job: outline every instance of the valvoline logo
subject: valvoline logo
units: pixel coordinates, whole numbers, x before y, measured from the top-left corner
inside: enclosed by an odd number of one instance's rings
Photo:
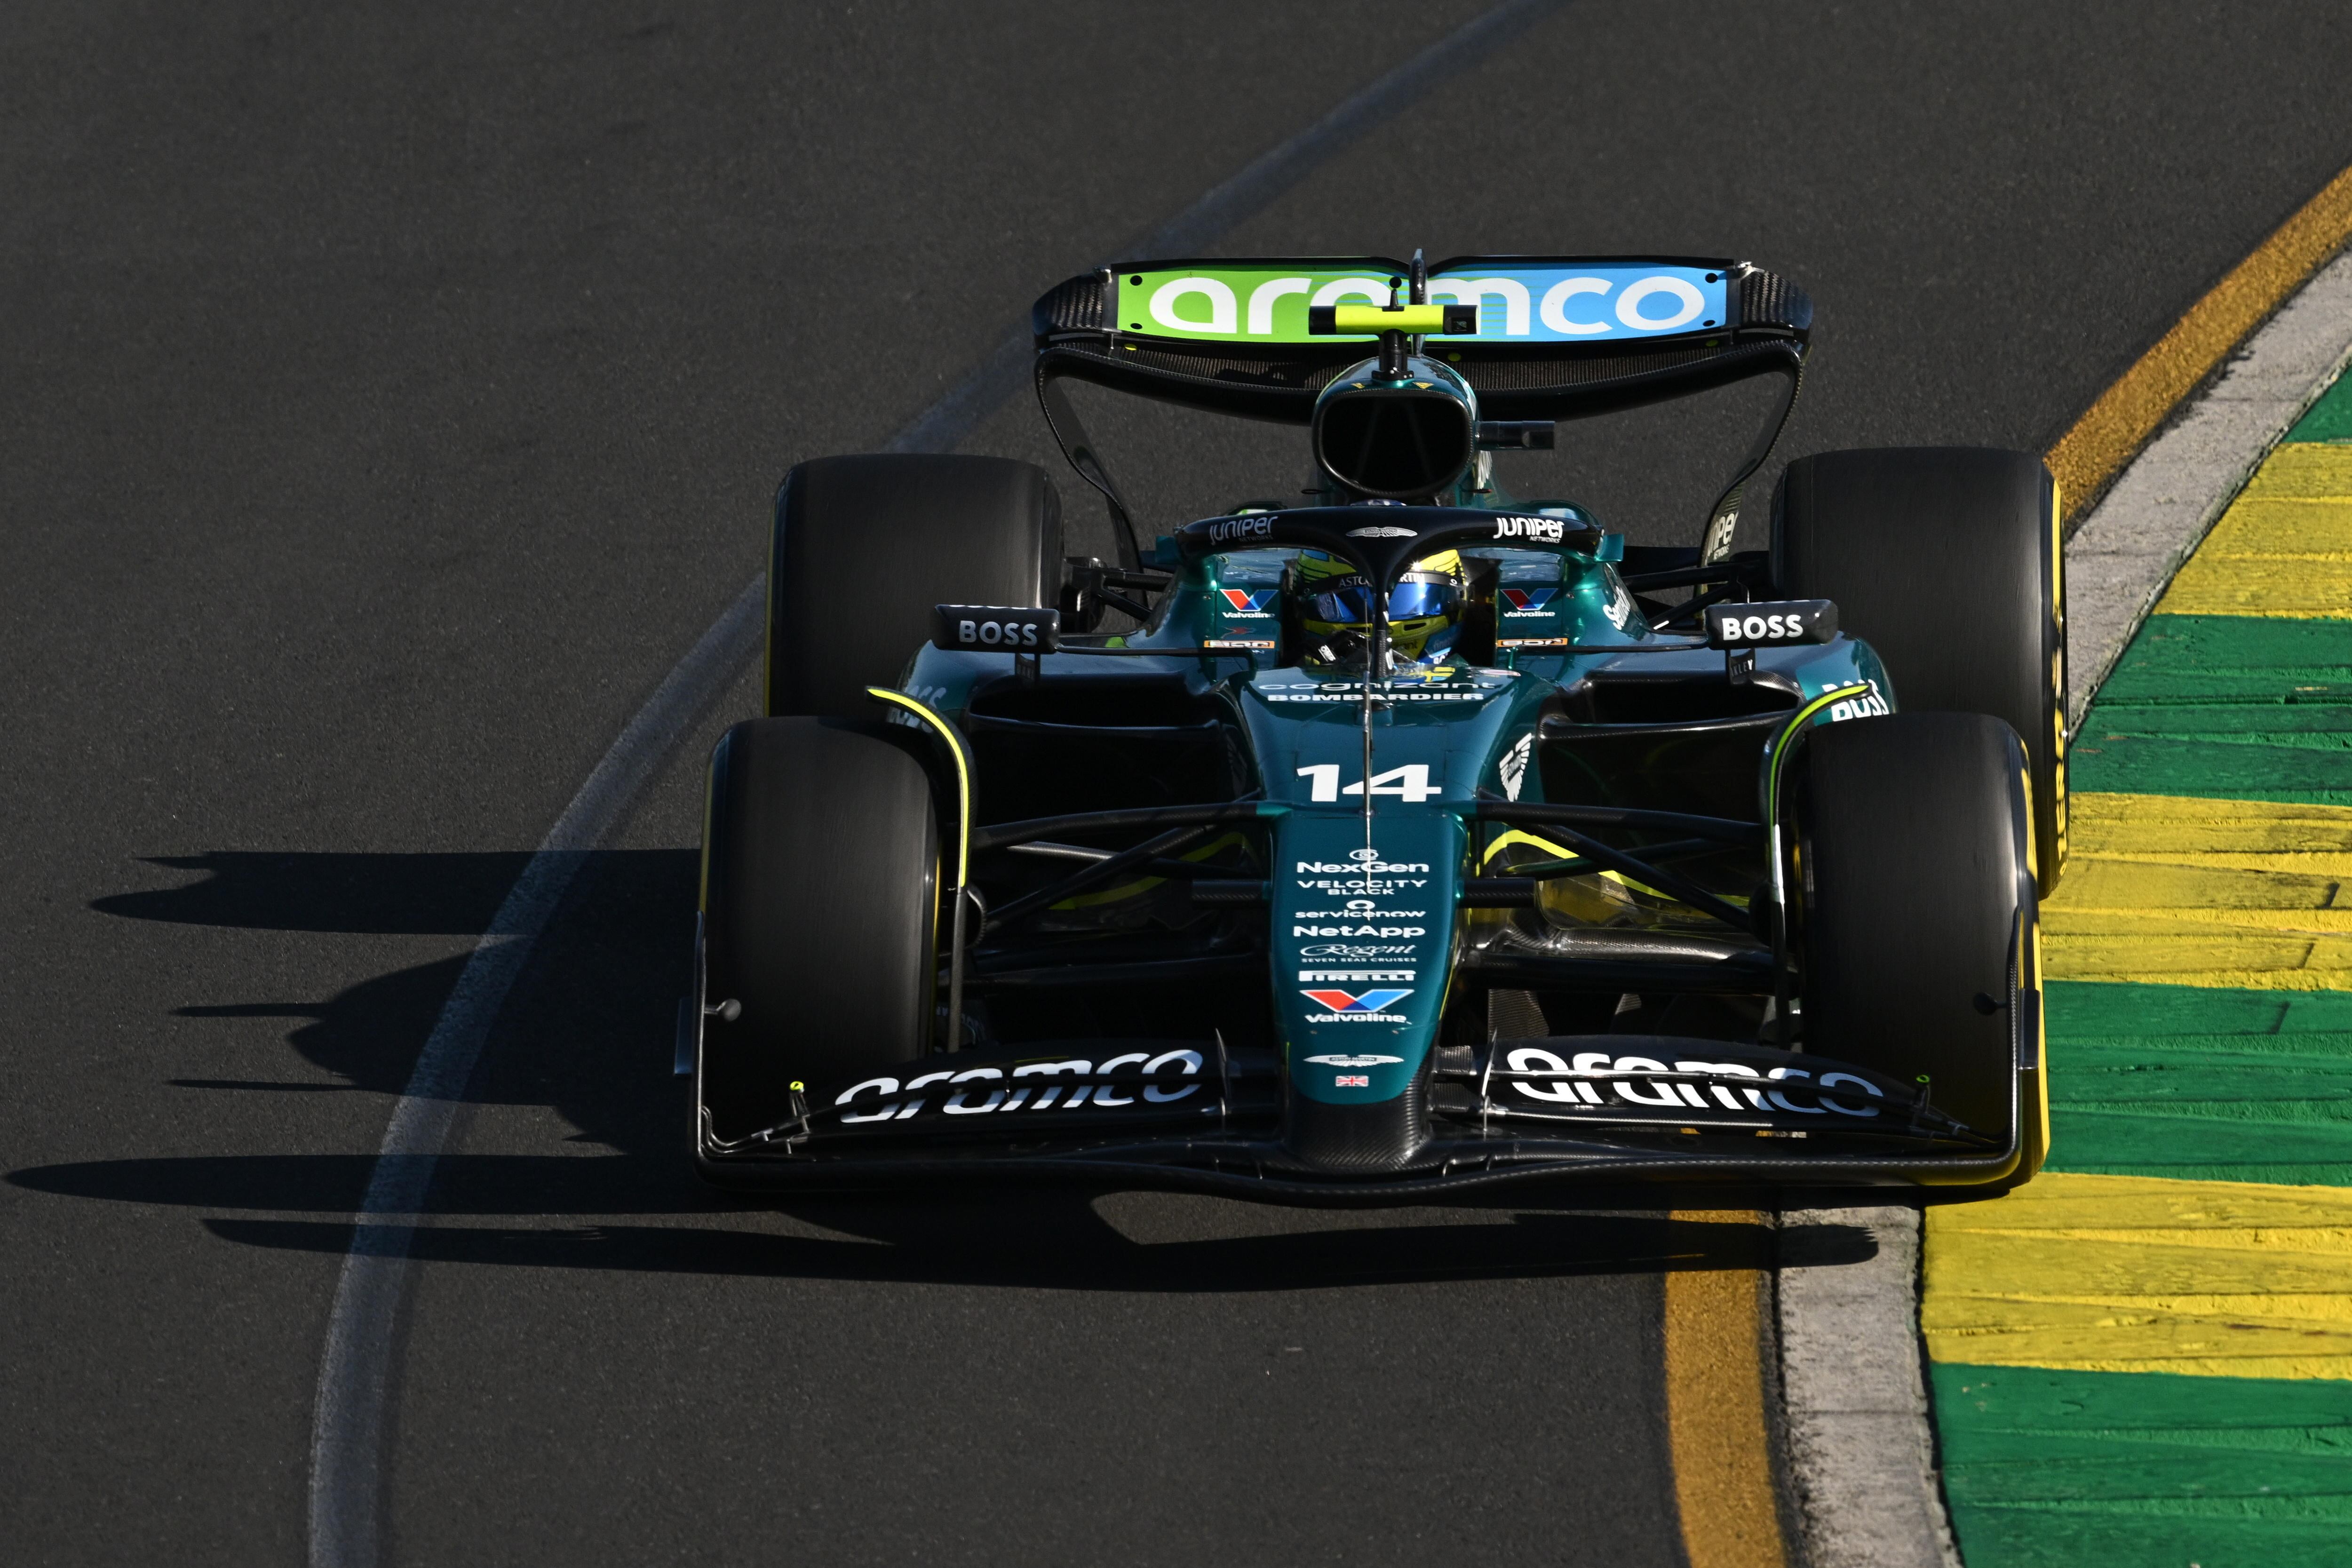
[[[1324,1008],[1338,1014],[1377,1014],[1412,994],[1409,989],[1378,989],[1358,994],[1334,989],[1304,990],[1302,994]]]
[[[1507,614],[1538,614],[1547,612],[1547,608],[1559,591],[1554,587],[1519,588],[1506,587],[1501,590],[1510,607]]]
[[[1277,593],[1276,589],[1249,590],[1227,588],[1219,590],[1234,616],[1262,618],[1267,615]]]

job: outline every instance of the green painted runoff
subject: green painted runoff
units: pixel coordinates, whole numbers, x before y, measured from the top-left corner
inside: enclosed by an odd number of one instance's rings
[[[2352,994],[2053,981],[2044,987],[2050,1057],[2053,1134],[2049,1169],[2206,1180],[2352,1186]]]
[[[2070,753],[2071,785],[2077,790],[2352,805],[2352,630],[2344,622],[2231,616],[2158,616],[2145,624],[2081,723]]]
[[[2309,442],[2352,441],[2352,376],[2339,376],[2330,388],[2317,400],[2284,438],[2289,442]]]
[[[2333,620],[2166,615],[2149,618],[2100,689],[2084,728],[2086,733],[2100,710],[2190,707],[2218,704],[2255,708],[2352,703],[2352,636],[2343,623]]]
[[[1946,1491],[1970,1568],[2341,1568],[2352,1556],[2352,1384],[2323,1381],[2289,1382],[1938,1363],[1931,1368]]]

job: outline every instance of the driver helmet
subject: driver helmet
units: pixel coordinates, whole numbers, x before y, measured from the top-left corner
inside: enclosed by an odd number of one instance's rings
[[[1413,662],[1433,663],[1451,650],[1456,639],[1465,578],[1459,552],[1450,550],[1412,562],[1390,594],[1387,608],[1391,647],[1398,658]],[[1372,626],[1371,584],[1353,564],[1319,551],[1304,550],[1297,558],[1292,584],[1301,626],[1309,636],[1327,637],[1345,630],[1369,636]]]

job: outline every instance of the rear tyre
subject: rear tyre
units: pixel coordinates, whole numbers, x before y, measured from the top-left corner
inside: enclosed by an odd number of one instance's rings
[[[734,1018],[706,1011],[696,1091],[716,1139],[736,1140],[789,1119],[793,1082],[829,1091],[927,1052],[933,1026],[940,838],[929,775],[899,731],[834,719],[784,718],[740,722],[720,740],[710,763],[705,837],[704,995],[711,1010],[740,1003]]]
[[[2006,1141],[2020,1107],[2025,1111],[2025,1153],[2012,1180],[2032,1174],[2044,1148],[2036,899],[2027,830],[2023,748],[2007,724],[1985,715],[1906,712],[1815,729],[1803,755],[1797,814],[1803,1037],[1805,1050],[1875,1068],[1906,1080],[1927,1078],[1934,1104],[1987,1135]]]
[[[2022,452],[1959,447],[1856,450],[1818,454],[1790,463],[1775,499],[1773,540],[1774,579],[1790,595],[1835,600],[1842,628],[1870,644],[1885,664],[1902,710],[1985,712],[2006,721],[2025,742],[2031,762],[2037,881],[2045,897],[2056,888],[2066,851],[2065,670],[2063,580],[2055,486],[2039,458]]]
[[[932,608],[940,602],[1033,607],[1056,604],[1062,575],[1059,499],[1045,471],[1029,463],[985,457],[899,454],[838,457],[803,462],[790,470],[778,495],[769,564],[766,710],[770,716],[814,714],[859,715],[872,711],[866,688],[897,685],[910,656],[930,637]]]

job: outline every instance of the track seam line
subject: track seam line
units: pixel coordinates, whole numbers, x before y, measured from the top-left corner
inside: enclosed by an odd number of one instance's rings
[[[723,694],[755,650],[765,626],[765,574],[754,577],[656,689],[593,770],[521,872],[452,988],[389,1120],[343,1261],[323,1336],[314,1408],[307,1509],[310,1568],[372,1568],[381,1560],[383,1440],[394,1381],[395,1333],[414,1272],[410,1240],[466,1089],[502,1004],[585,858],[609,837],[702,713]],[[1318,165],[1411,102],[1563,5],[1567,0],[1508,0],[1423,49],[1222,183],[1122,254],[1200,249],[1268,205]],[[950,451],[1024,382],[1030,335],[1024,321],[998,342],[973,372],[890,439],[885,452]]]

